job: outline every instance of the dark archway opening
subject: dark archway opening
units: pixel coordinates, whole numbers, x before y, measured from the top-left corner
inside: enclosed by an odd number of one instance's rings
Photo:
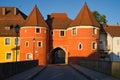
[[[65,64],[65,51],[63,49],[59,48],[55,48],[55,50],[54,48],[50,56],[50,63],[53,64]]]

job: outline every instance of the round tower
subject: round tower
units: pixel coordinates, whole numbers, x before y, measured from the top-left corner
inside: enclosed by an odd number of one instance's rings
[[[93,16],[86,3],[85,4],[75,19],[70,25],[70,26],[67,31],[68,40],[68,44],[69,58],[69,62],[75,63],[79,60],[78,59],[82,58],[80,59],[98,60],[99,58],[99,56],[97,51],[98,47],[96,46],[98,46],[99,34],[99,26],[100,26],[98,22],[96,20],[94,16]]]
[[[49,47],[48,43],[49,33],[49,29],[42,16],[40,12],[37,7],[36,5],[33,10],[26,20],[26,22],[24,27],[21,27],[20,32],[20,59],[23,60],[37,60],[39,61],[39,65],[45,65],[47,61],[46,62],[47,58],[46,60],[47,57],[48,45]]]

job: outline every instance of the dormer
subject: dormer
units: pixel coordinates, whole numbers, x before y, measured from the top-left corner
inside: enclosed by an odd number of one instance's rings
[[[10,26],[6,26],[5,29],[7,31],[11,30],[10,29]]]
[[[13,27],[13,25],[9,25],[11,26],[6,26],[5,29],[7,31],[11,30]]]

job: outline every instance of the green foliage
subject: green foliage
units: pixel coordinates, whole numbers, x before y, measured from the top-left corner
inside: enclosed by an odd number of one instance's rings
[[[93,16],[95,16],[95,17],[98,22],[98,23],[102,25],[102,24],[107,23],[106,16],[105,15],[101,15],[98,11],[93,11],[92,14],[93,12]]]

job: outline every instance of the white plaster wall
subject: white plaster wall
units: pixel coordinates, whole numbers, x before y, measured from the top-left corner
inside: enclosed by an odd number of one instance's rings
[[[108,47],[110,51],[109,52],[109,56],[110,54],[111,61],[120,61],[120,54],[118,56],[118,51],[120,53],[120,37],[113,37],[109,34],[108,33],[107,39],[108,43]],[[119,40],[119,45],[117,41]]]

